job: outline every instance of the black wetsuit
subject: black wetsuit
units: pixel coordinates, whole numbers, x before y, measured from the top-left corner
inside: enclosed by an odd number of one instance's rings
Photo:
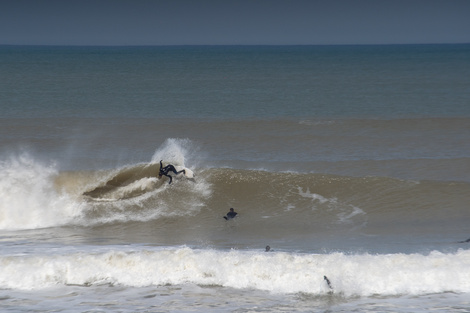
[[[232,211],[231,211],[226,214],[227,215],[223,217],[227,220],[234,218],[237,214],[236,212]]]
[[[159,176],[163,176],[162,175],[167,177],[170,179],[169,184],[171,184],[172,180],[172,176],[167,174],[170,172],[172,172],[176,174],[176,175],[180,173],[185,173],[185,170],[177,171],[175,167],[174,166],[170,164],[164,167],[163,168],[162,161],[160,161],[160,167]]]

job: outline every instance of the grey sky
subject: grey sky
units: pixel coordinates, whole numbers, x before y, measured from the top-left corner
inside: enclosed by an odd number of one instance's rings
[[[0,0],[0,44],[115,45],[132,45],[257,44],[384,44],[407,43],[470,43],[470,0],[331,0],[327,1],[305,0],[240,0],[236,1],[216,0],[14,0]]]

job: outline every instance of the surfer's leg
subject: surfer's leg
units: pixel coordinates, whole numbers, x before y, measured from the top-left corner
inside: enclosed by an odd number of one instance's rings
[[[180,171],[176,171],[176,170],[174,167],[171,169],[170,170],[177,175],[181,173],[184,173],[185,175],[186,171],[184,169]]]
[[[169,178],[169,184],[171,184],[172,180],[172,176],[167,174],[162,174],[165,176]]]

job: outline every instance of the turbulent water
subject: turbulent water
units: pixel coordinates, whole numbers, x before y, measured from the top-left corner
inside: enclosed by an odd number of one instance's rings
[[[470,306],[470,253],[468,249],[470,210],[470,62],[468,45],[434,46],[302,47],[186,47],[128,48],[0,47],[0,172],[0,308],[4,311],[27,312],[141,312],[313,312],[390,312],[467,311]],[[192,169],[194,178],[174,174],[172,185],[166,177],[158,178],[160,162]],[[227,221],[222,217],[233,207],[238,217]]]

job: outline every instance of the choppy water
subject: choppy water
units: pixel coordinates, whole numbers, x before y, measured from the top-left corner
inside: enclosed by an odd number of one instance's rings
[[[393,312],[468,311],[470,286],[468,229],[470,194],[470,64],[468,44],[436,46],[292,47],[192,47],[126,48],[0,47],[0,76],[0,243],[0,306],[4,311],[105,312],[185,312],[189,311],[288,312],[333,311]],[[169,186],[167,178],[158,179],[159,160],[193,169],[196,178],[188,179],[179,174]],[[228,222],[223,217],[232,206],[239,215]]]

